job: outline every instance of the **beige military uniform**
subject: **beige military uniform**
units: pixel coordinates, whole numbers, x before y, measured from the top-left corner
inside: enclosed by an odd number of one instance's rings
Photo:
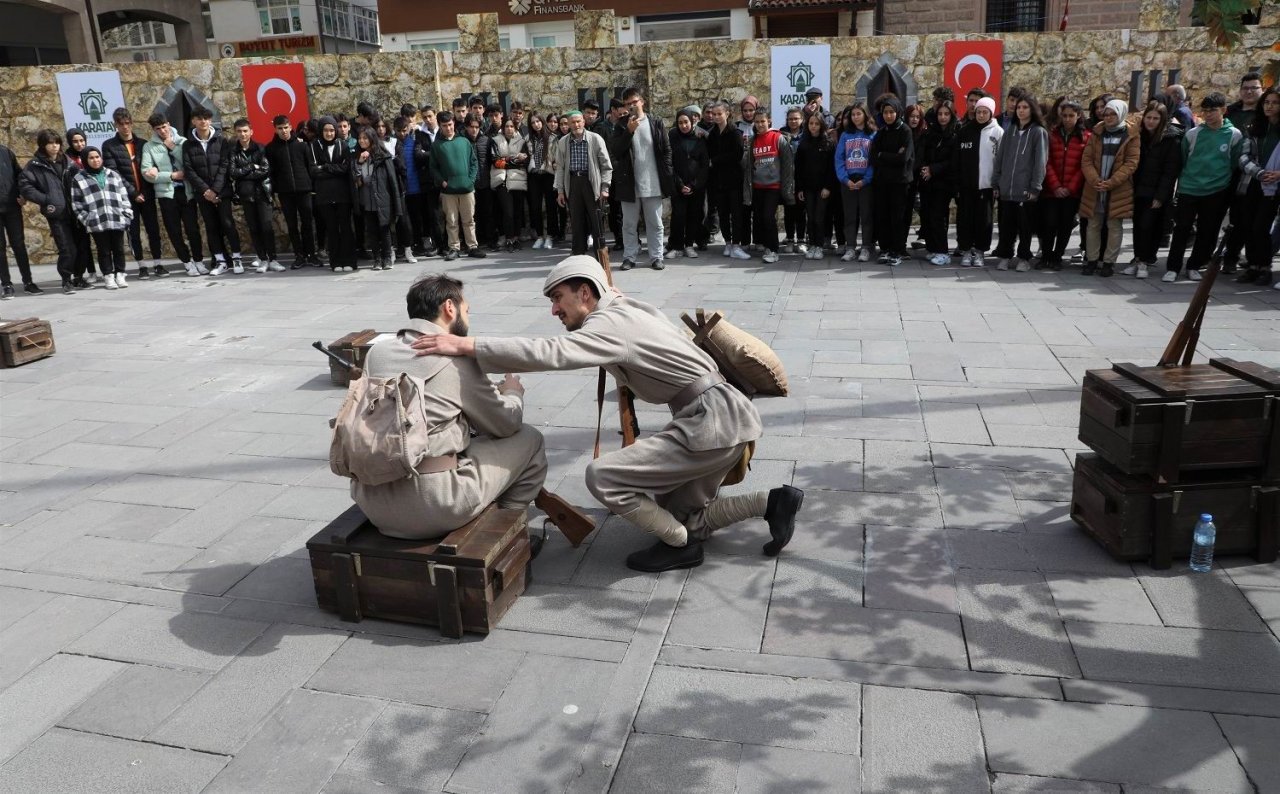
[[[537,430],[522,423],[523,401],[519,394],[501,394],[472,359],[435,356],[416,357],[410,345],[418,335],[440,333],[439,325],[423,320],[410,320],[394,340],[380,342],[371,348],[366,363],[366,375],[376,378],[393,377],[402,372],[427,380],[421,391],[424,412],[431,427],[427,453],[432,457],[458,455],[457,469],[420,475],[374,487],[352,481],[352,497],[383,534],[412,539],[440,537],[472,520],[488,505],[495,502],[502,508],[522,509],[532,502],[543,485],[547,470],[543,439]]]
[[[720,380],[715,362],[652,305],[606,292],[578,330],[553,338],[476,338],[474,355],[485,372],[521,372],[602,367],[644,402],[674,404],[671,423],[655,434],[643,437],[631,446],[604,455],[587,466],[586,485],[605,507],[655,534],[672,545],[684,545],[686,535],[699,540],[726,523],[707,512],[727,471],[739,460],[746,444],[759,438],[762,428],[758,411],[740,391],[722,380],[680,405],[691,384]],[[750,513],[763,516],[763,499],[755,498]],[[604,278],[592,259],[574,256],[567,260],[586,260]]]

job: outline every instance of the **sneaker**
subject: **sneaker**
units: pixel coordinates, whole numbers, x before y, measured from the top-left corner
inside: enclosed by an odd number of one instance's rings
[[[1072,255],[1071,262],[1072,265],[1082,265],[1085,260],[1085,254],[1083,251],[1079,251]]]
[[[208,275],[210,271],[205,266],[202,261],[196,261],[194,263],[197,275]]]
[[[1265,287],[1271,285],[1272,273],[1270,269],[1262,270],[1257,273],[1252,285]]]
[[[256,259],[250,264],[256,273],[262,274],[268,272],[268,264],[258,259]]]
[[[1121,275],[1128,276],[1132,276],[1136,275],[1138,268],[1138,264],[1132,264],[1120,271]]]
[[[453,261],[458,258],[460,253],[458,249],[449,249],[443,257],[443,261]]]
[[[858,256],[859,252],[853,248],[849,248],[840,256],[840,261],[845,262],[853,262]]]
[[[857,261],[865,263],[870,261],[871,255],[871,248],[865,248],[860,249],[857,256]]]
[[[107,290],[114,290],[119,289],[115,278],[115,274],[112,274],[105,277],[104,285]]]
[[[118,288],[127,288],[128,286],[126,282],[127,274],[123,271],[119,271],[115,273],[115,281]]]
[[[107,280],[107,277],[100,273],[95,273],[93,279],[93,283],[100,285],[105,284]]]
[[[882,252],[877,259],[878,264],[886,265],[890,264],[892,256],[887,252]]]
[[[91,289],[90,284],[82,277],[73,277],[71,284],[77,289]]]
[[[0,300],[9,300],[14,298],[16,293],[12,285],[6,284],[0,287]]]
[[[751,260],[751,255],[739,245],[735,245],[732,254],[731,252],[731,257],[738,260]]]
[[[242,261],[241,257],[237,257],[233,259],[232,272],[235,274],[243,274],[245,271]]]
[[[795,248],[796,252],[801,253],[808,253],[810,249],[806,243],[801,242],[796,244]]]
[[[1194,282],[1200,281],[1202,276],[1200,271],[1195,269],[1189,269],[1187,275],[1188,279]]]
[[[1029,262],[1031,269],[1040,270],[1044,264],[1044,258],[1041,256],[1034,256]]]
[[[650,267],[655,270],[661,270],[665,269],[664,259],[660,258],[653,258],[650,263]]]
[[[971,259],[971,267],[985,267],[985,257],[983,253],[978,251],[975,249],[970,249]]]
[[[61,285],[61,291],[65,294],[75,294],[76,290],[70,281],[64,281]]]
[[[382,270],[388,271],[393,269],[394,260],[389,257],[382,260]]]
[[[144,266],[139,266],[138,275],[139,280],[146,280],[150,278],[150,273],[148,268]]]
[[[1002,271],[1007,271],[1009,267],[1009,260],[1005,258],[1000,258],[997,263],[997,270]]]
[[[198,274],[194,262],[183,262],[182,265],[186,272],[188,276],[197,276]]]
[[[665,258],[672,259],[677,259],[682,257],[683,253],[682,249],[678,248],[669,248],[665,254]]]
[[[1147,264],[1140,264],[1136,266],[1135,277],[1139,279],[1147,279],[1149,274]]]
[[[732,258],[732,255],[734,247],[732,244],[726,244],[722,251],[722,256],[728,258]]]
[[[1108,278],[1114,275],[1114,271],[1113,264],[1104,262],[1098,275],[1103,278]]]
[[[1167,270],[1164,274],[1161,279],[1163,283],[1172,283],[1176,281],[1177,276],[1177,272],[1172,270]]]
[[[1014,262],[1015,267],[1014,268],[1016,272],[1028,272],[1031,268],[1030,264],[1028,261],[1020,259],[1015,259]]]
[[[930,256],[930,262],[936,266],[947,266],[951,264],[951,259],[949,255],[944,253],[938,253]]]
[[[896,267],[900,265],[903,261],[903,257],[898,254],[890,255],[887,264],[891,267]]]
[[[166,277],[170,275],[169,271],[161,265],[158,264],[154,266],[153,271],[154,275],[158,277]]]
[[[267,269],[273,272],[283,272],[288,269],[283,264],[273,258],[267,264]]]
[[[960,266],[964,268],[972,267],[973,263],[973,258],[971,253],[965,250],[961,255]]]
[[[540,238],[535,239],[530,249],[539,250],[543,248],[543,238],[539,237]]]
[[[635,267],[635,261],[629,258],[624,258],[619,268],[624,271],[630,270]]]
[[[219,261],[209,273],[212,276],[219,276],[229,272],[229,267],[225,262]],[[243,272],[243,268],[241,266],[238,272]]]
[[[779,248],[778,253],[785,254],[793,253],[795,250],[795,241],[789,238],[781,241]]]
[[[467,255],[472,258],[486,258],[487,254],[478,247],[468,249]]]
[[[683,254],[685,258],[694,259],[699,258],[697,250],[694,246],[688,246],[683,249]]]
[[[776,263],[779,259],[779,254],[772,251],[766,251],[762,258],[762,262],[769,264]]]
[[[1086,261],[1083,266],[1081,272],[1085,276],[1093,276],[1099,264],[1093,261]]]
[[[36,284],[34,282],[24,283],[24,292],[28,294],[35,295],[43,294],[44,291]]]
[[[402,257],[407,264],[416,264],[418,260],[414,253],[410,250],[406,250],[403,257]]]

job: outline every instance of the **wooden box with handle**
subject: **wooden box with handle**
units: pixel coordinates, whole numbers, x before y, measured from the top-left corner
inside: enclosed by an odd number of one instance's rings
[[[27,318],[18,320],[0,321],[0,366],[12,368],[51,356],[56,352],[55,345],[50,323],[36,318]]]

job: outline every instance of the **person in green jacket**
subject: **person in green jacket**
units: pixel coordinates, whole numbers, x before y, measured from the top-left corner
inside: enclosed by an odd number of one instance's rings
[[[480,169],[472,141],[456,133],[454,116],[449,112],[441,112],[437,117],[439,133],[431,150],[429,172],[440,190],[442,209],[445,215],[449,249],[444,258],[445,262],[457,259],[461,252],[459,233],[460,224],[465,239],[468,255],[475,258],[483,258],[487,255],[477,245],[475,221],[475,182]]]
[[[202,241],[198,219],[198,208],[193,196],[189,198],[186,192],[183,167],[183,145],[186,139],[174,131],[164,115],[155,112],[147,119],[153,133],[152,138],[144,144],[141,159],[142,178],[155,186],[155,193],[164,227],[171,243],[188,275],[197,276],[208,272],[201,263],[203,258]],[[162,265],[156,264],[154,271],[157,276],[168,275]]]
[[[1234,183],[1233,177],[1243,146],[1243,134],[1225,118],[1227,104],[1225,96],[1215,92],[1204,96],[1200,105],[1203,122],[1185,134],[1181,145],[1183,166],[1177,189],[1176,215],[1163,282],[1174,282],[1184,268],[1184,255],[1192,229],[1196,230],[1195,243],[1185,265],[1185,276],[1194,282],[1200,280],[1200,269],[1211,257],[1218,240],[1220,227],[1229,207]]]

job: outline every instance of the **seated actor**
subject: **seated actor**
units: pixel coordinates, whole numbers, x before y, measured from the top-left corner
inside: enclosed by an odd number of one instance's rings
[[[756,516],[767,519],[772,537],[764,546],[764,554],[774,557],[790,541],[804,492],[789,486],[737,496],[716,498],[726,474],[740,461],[747,444],[762,435],[759,413],[749,399],[722,378],[714,361],[653,306],[611,291],[598,261],[582,254],[561,261],[546,279],[542,291],[551,300],[552,310],[570,333],[552,338],[465,338],[460,334],[433,334],[412,342],[422,355],[474,356],[481,370],[522,372],[602,367],[644,402],[669,405],[673,419],[663,430],[595,460],[587,468],[586,485],[606,508],[659,538],[652,547],[629,555],[627,566],[638,571],[658,571],[699,566],[703,559],[702,543],[715,530]]]
[[[492,502],[505,509],[524,509],[535,499],[545,480],[547,465],[541,433],[522,422],[524,390],[518,378],[509,374],[501,385],[495,386],[472,360],[442,356],[416,356],[411,344],[415,340],[447,333],[454,339],[467,336],[469,307],[463,295],[462,282],[444,275],[430,275],[416,282],[406,295],[409,322],[394,338],[372,345],[364,367],[367,377],[392,378],[403,372],[426,382],[420,389],[424,412],[431,428],[427,459],[419,468],[421,475],[372,487],[352,481],[352,498],[382,533],[399,538],[420,539],[441,537],[475,518]]]

